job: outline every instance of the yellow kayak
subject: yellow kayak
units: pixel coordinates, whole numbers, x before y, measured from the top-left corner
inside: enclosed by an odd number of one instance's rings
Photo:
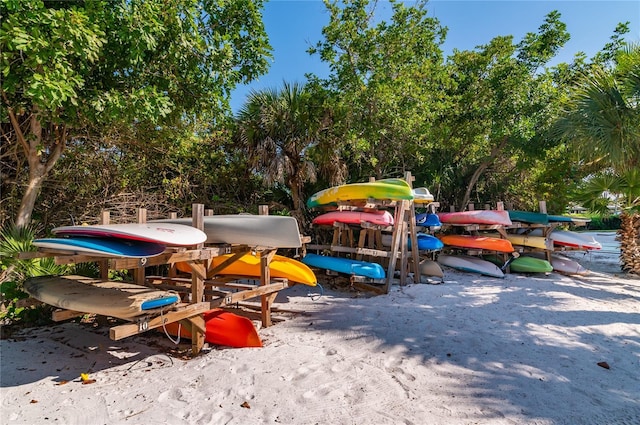
[[[306,265],[296,260],[283,256],[275,255],[270,263],[270,272],[272,277],[281,278],[287,278],[290,282],[300,283],[311,286],[317,286],[317,279],[313,271]],[[260,255],[247,254],[230,264],[218,273],[218,275],[235,275],[259,278],[261,273]],[[233,253],[212,258],[210,269],[214,268],[233,256]],[[190,273],[192,269],[185,263],[180,262],[175,264],[179,270],[183,272]]]
[[[384,179],[371,182],[346,184],[325,189],[314,194],[307,201],[307,207],[312,208],[331,205],[335,205],[339,202],[360,201],[365,201],[369,199],[397,201],[398,200],[414,200],[413,190],[406,181],[402,179],[395,178],[393,179]]]
[[[526,234],[507,234],[507,239],[514,245],[536,248],[542,249],[553,250],[553,243],[548,239],[541,236],[532,235]],[[500,234],[496,233],[488,233],[485,235],[500,238]]]

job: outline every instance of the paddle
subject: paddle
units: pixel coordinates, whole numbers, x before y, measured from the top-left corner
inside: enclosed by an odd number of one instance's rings
[[[513,252],[512,255],[512,257],[507,260],[504,265],[500,268],[501,270],[501,271],[505,272],[507,268],[511,263],[513,261],[518,258],[519,258],[520,254],[517,252]]]

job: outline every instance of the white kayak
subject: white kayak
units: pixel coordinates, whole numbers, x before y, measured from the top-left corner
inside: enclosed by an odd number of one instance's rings
[[[480,258],[464,255],[445,255],[441,254],[437,258],[438,263],[449,267],[468,272],[478,273],[484,275],[495,277],[503,278],[505,273],[492,262]]]

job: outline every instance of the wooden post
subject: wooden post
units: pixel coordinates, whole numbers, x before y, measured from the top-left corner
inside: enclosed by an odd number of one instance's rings
[[[485,204],[484,207],[485,210],[489,210],[491,209],[490,204]]]
[[[405,211],[409,209],[409,205],[410,201],[407,200],[397,201],[394,220],[395,224],[392,238],[391,249],[391,253],[387,270],[387,277],[383,292],[388,294],[397,264],[399,254],[401,249],[400,246],[401,241],[406,244],[407,233],[406,232],[406,227],[401,224],[405,222]]]
[[[202,302],[204,293],[204,278],[206,275],[206,270],[203,263],[200,261],[191,265],[192,271],[191,298],[191,303],[197,303]],[[192,226],[200,230],[204,229],[204,204],[192,204]],[[203,332],[195,326],[192,326],[192,351],[194,355],[198,354],[204,345],[204,340],[205,336]],[[204,320],[201,316],[198,318],[192,318],[193,321],[197,320],[204,330]],[[205,243],[201,243],[195,246],[195,249],[202,249]]]
[[[258,207],[258,211],[259,215],[269,215],[269,206],[267,205],[259,205]]]
[[[542,213],[546,214],[547,212],[546,201],[539,201],[539,211]]]
[[[414,283],[419,283],[421,280],[419,262],[420,264],[416,225],[415,210],[415,203],[411,201],[409,209],[405,214],[405,221],[408,221],[408,229],[411,242],[412,250],[411,249],[413,271],[414,275]],[[413,181],[415,181],[415,177],[410,172],[406,172],[405,179],[411,188],[413,185]],[[403,274],[406,273],[407,268],[405,268],[405,264],[403,264]]]
[[[272,248],[261,252],[260,258],[261,268],[260,286],[265,286],[271,283],[270,269],[269,265],[275,254],[278,249]],[[271,318],[271,306],[277,295],[277,292],[261,296],[261,317],[263,327],[268,327],[272,325]]]
[[[496,205],[496,209],[500,211],[503,211],[504,209],[504,203],[502,201],[498,201]]]
[[[467,209],[469,211],[474,211],[475,205],[474,207],[474,203],[469,203]]]
[[[100,278],[104,280],[108,280],[109,276],[108,260],[103,260],[99,262]],[[106,225],[110,223],[110,212],[102,209],[99,222],[103,225]]]
[[[136,284],[145,285],[145,267],[139,267],[134,269],[134,280]],[[137,223],[147,223],[147,210],[143,208],[137,208],[136,211]]]

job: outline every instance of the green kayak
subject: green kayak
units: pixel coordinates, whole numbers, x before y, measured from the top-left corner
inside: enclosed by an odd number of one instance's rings
[[[511,221],[521,222],[533,224],[548,224],[549,220],[548,215],[544,213],[524,211],[514,210],[510,210],[508,211]]]
[[[520,256],[512,261],[509,265],[511,272],[520,273],[546,273],[550,272],[554,269],[549,262],[543,259],[524,256]],[[487,256],[483,256],[484,259],[492,262],[500,267],[502,267],[504,263],[501,256],[489,255]]]

